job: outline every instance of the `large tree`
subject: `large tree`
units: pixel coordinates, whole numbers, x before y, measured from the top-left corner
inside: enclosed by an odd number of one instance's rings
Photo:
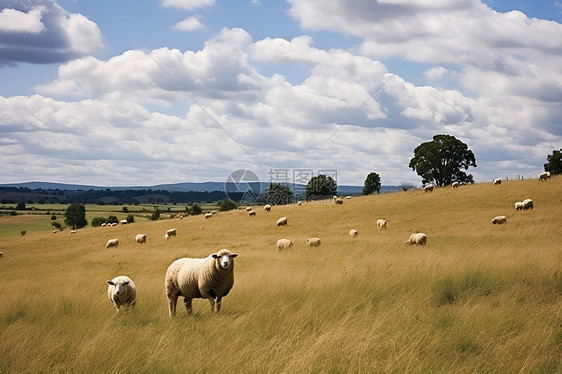
[[[331,197],[337,194],[337,183],[332,177],[321,174],[317,176],[312,178],[307,184],[305,188],[305,197],[307,200],[311,198],[326,198]]]
[[[284,185],[280,183],[270,183],[266,191],[264,199],[266,203],[274,205],[284,205],[292,202],[293,198],[293,192],[289,186]]]
[[[475,183],[471,174],[467,175],[463,170],[467,170],[471,166],[476,167],[476,161],[473,153],[466,144],[450,135],[435,135],[431,141],[420,144],[414,151],[414,157],[410,160],[409,167],[416,171],[422,178],[422,183],[432,183],[439,186],[448,185],[454,182],[462,182]]]
[[[369,173],[364,183],[364,187],[362,193],[363,195],[367,195],[371,194],[375,192],[380,193],[381,183],[380,177],[376,172],[372,172],[370,173]]]
[[[548,155],[547,158],[548,162],[544,164],[544,170],[549,172],[553,175],[555,175],[562,174],[562,149],[558,150],[553,150],[553,151],[552,155]]]
[[[75,203],[69,206],[64,213],[65,217],[65,224],[72,227],[74,229],[83,227],[87,225],[86,214],[85,206],[83,204]]]

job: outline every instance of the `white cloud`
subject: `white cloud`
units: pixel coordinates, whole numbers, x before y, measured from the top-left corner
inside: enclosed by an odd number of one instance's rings
[[[200,16],[191,16],[179,22],[173,26],[173,30],[174,29],[181,31],[192,31],[201,30],[205,29],[205,27],[200,21]]]
[[[188,10],[191,10],[199,8],[212,6],[215,4],[215,0],[161,0],[163,6],[170,7],[180,8]]]
[[[5,8],[0,12],[0,32],[9,32],[37,34],[45,30],[45,26],[41,21],[42,14],[45,8],[41,6],[29,10],[27,13],[15,9]]]

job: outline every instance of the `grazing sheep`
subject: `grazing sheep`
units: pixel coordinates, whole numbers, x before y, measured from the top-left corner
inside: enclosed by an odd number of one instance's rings
[[[533,210],[533,201],[530,199],[526,199],[522,201],[524,210],[528,210],[529,209]]]
[[[146,243],[146,235],[144,234],[137,234],[135,238],[135,241],[140,244],[145,243]]]
[[[406,244],[410,244],[410,245],[414,244],[419,245],[425,245],[427,241],[427,238],[425,234],[423,233],[413,233],[415,234],[411,234],[409,239],[404,243]]]
[[[176,234],[176,229],[174,228],[175,229],[171,229],[167,230],[167,231],[165,235],[165,239],[167,240],[171,237],[174,236],[175,238]]]
[[[277,249],[280,250],[286,249],[295,244],[290,240],[286,239],[279,239],[277,242]]]
[[[352,237],[357,237],[358,233],[358,231],[354,229],[352,229],[349,231],[349,235]]]
[[[169,312],[171,317],[175,316],[177,300],[179,296],[183,297],[188,315],[192,313],[192,300],[195,298],[205,298],[209,300],[212,312],[216,310],[217,314],[220,311],[222,300],[229,292],[233,286],[234,282],[234,258],[238,256],[225,248],[204,258],[182,258],[175,261],[169,266],[166,273],[165,284],[166,293],[168,298]]]
[[[271,212],[271,208],[272,208],[270,204],[266,204],[264,207],[264,211],[267,212]]]
[[[252,207],[246,207],[246,211],[248,212],[252,211]]]
[[[302,201],[298,201],[298,205],[301,206],[302,205]]]
[[[306,241],[307,245],[311,247],[317,247],[321,245],[321,240],[318,238],[308,238]]]
[[[493,185],[500,185],[501,183],[501,178],[498,178],[493,180]]]
[[[136,286],[130,278],[126,276],[119,276],[107,281],[108,285],[108,297],[113,303],[116,309],[116,312],[119,313],[121,306],[130,307],[134,307],[136,303]]]
[[[337,198],[334,200],[336,205],[342,205],[343,203],[343,199],[341,198]]]
[[[76,234],[76,230],[72,230],[71,229],[70,234]]]
[[[497,216],[490,222],[493,224],[502,224],[507,223],[507,219],[506,216]]]
[[[213,214],[209,212],[207,213],[206,213],[204,217],[206,218],[204,219],[207,219],[213,217]]]
[[[453,182],[452,185],[453,188],[458,188],[460,185],[460,183],[458,182]]]
[[[125,219],[122,220],[121,221],[120,219],[119,224],[124,225],[124,224],[128,224],[128,221]]]
[[[250,217],[254,217],[256,216],[256,212],[254,211],[249,211],[248,214]]]
[[[515,202],[515,204],[514,204],[517,211],[519,210],[523,210],[524,209],[524,205],[523,202]]]
[[[103,227],[107,226],[107,222],[105,222],[100,225],[102,227]]]
[[[118,247],[119,243],[118,239],[109,239],[106,244],[106,248],[117,247]]]
[[[352,197],[353,196],[349,196],[349,195],[344,198],[346,199],[351,199]]]
[[[550,179],[551,173],[547,171],[546,171],[540,174],[538,179],[540,180],[538,181],[546,181],[549,177]]]
[[[378,219],[377,222],[377,227],[379,230],[382,229],[386,229],[387,227],[387,221],[383,219]]]
[[[212,210],[210,213],[213,215],[214,215],[218,212],[216,210]]]
[[[288,224],[288,222],[287,217],[281,217],[281,218],[277,220],[277,226],[289,225]]]
[[[55,234],[58,233],[58,230],[53,230],[54,235]]]
[[[429,185],[424,186],[423,189],[424,192],[432,192],[435,186],[433,184],[429,184]]]

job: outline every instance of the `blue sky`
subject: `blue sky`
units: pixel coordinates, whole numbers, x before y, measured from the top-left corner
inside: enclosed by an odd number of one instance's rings
[[[190,181],[224,181],[233,170],[247,167],[266,181],[271,170],[337,170],[338,184],[362,184],[369,171],[379,172],[383,184],[421,183],[421,179],[407,166],[416,146],[443,132],[463,140],[474,151],[478,167],[469,169],[477,182],[508,177],[536,177],[551,150],[562,148],[562,5],[560,1],[394,0],[345,0],[233,1],[211,0],[99,1],[61,0],[0,0],[0,157],[3,167],[0,183],[40,181],[104,185],[144,185]]]

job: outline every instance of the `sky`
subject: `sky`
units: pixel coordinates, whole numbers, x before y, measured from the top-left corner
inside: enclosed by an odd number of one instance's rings
[[[477,167],[467,169],[478,183],[498,178],[537,177],[551,152],[562,147],[562,1],[511,0],[155,0],[0,0],[0,183],[39,181],[106,186],[131,186],[183,182],[226,181],[231,173],[242,168],[252,171],[263,181],[294,182],[297,175],[332,174],[340,185],[362,185],[370,172],[379,173],[383,185],[421,184],[421,178],[408,165],[415,148],[440,133],[454,136],[475,153]]]

